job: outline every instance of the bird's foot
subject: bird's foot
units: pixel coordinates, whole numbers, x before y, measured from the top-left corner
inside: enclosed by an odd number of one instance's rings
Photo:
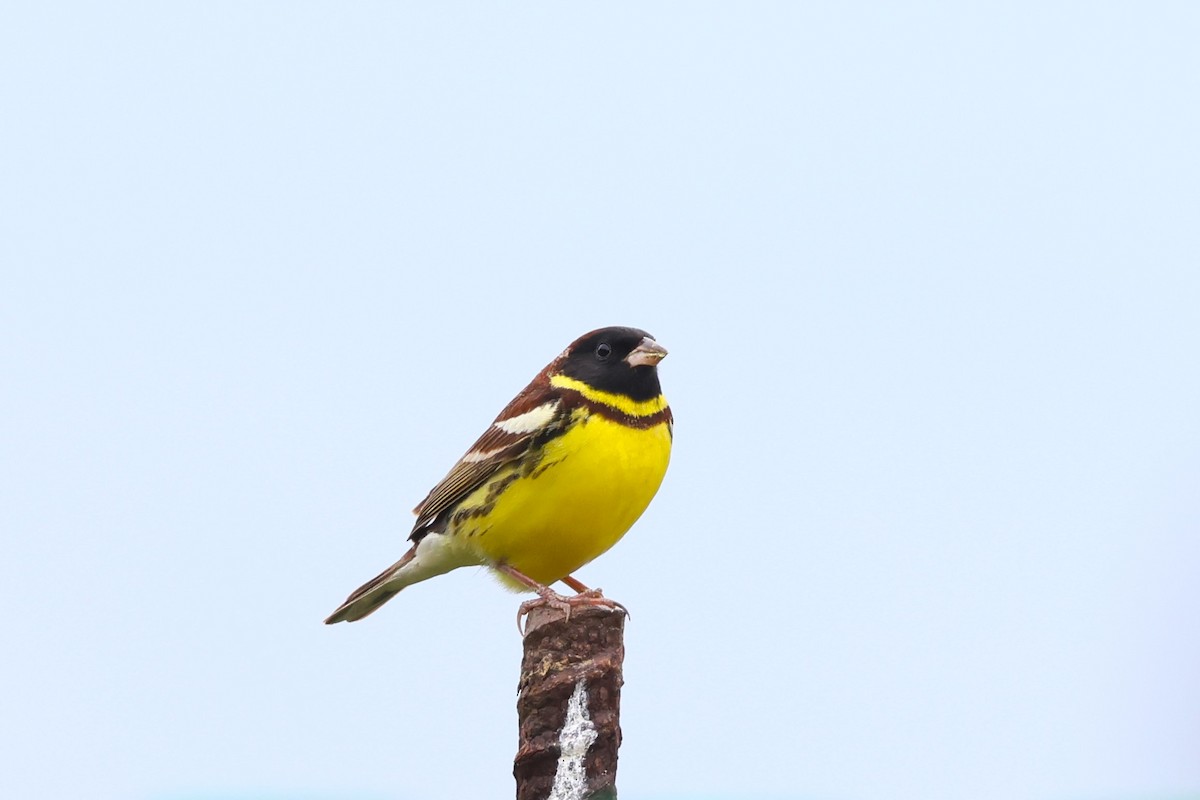
[[[604,596],[601,589],[588,589],[572,596],[563,596],[545,586],[538,590],[539,597],[523,602],[518,610],[517,621],[518,629],[524,636],[525,630],[523,622],[530,612],[538,608],[547,607],[564,612],[565,621],[569,621],[573,608],[601,608],[611,611],[618,611],[629,617],[629,612],[622,604]]]

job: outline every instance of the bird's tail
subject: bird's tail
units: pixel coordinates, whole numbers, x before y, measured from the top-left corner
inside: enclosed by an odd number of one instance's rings
[[[415,558],[417,548],[415,544],[401,559],[355,591],[325,620],[325,625],[344,621],[353,622],[366,617],[383,605],[413,581],[404,579],[400,573]]]

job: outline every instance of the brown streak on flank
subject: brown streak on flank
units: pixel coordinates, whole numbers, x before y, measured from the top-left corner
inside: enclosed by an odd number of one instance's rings
[[[487,494],[482,503],[476,507],[458,509],[451,514],[451,520],[457,524],[466,520],[485,516],[492,511],[498,499],[505,489],[520,477],[520,473],[515,471],[487,484]]]
[[[532,467],[534,468],[525,470],[525,474],[532,479],[536,479],[547,470],[565,461],[568,456],[565,455],[556,460],[548,462],[544,461]]]

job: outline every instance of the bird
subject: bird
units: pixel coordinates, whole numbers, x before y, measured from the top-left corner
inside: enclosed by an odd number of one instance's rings
[[[570,614],[572,607],[599,607],[625,612],[624,607],[580,582],[571,574],[609,550],[643,514],[665,478],[673,441],[673,414],[662,392],[657,367],[668,351],[644,330],[628,327],[605,327],[580,336],[555,358],[506,406],[474,444],[413,510],[416,517],[409,539],[413,544],[397,562],[353,592],[324,622],[328,624],[361,620],[376,611],[404,588],[461,567],[485,565],[509,588],[539,595],[519,606],[518,621],[537,606],[548,605]],[[565,597],[549,587],[560,580],[576,593]]]

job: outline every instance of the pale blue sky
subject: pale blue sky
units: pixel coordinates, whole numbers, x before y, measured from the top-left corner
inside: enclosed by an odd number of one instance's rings
[[[403,552],[412,508],[527,379],[578,334],[606,323],[648,328],[672,351],[660,372],[677,417],[675,458],[658,500],[619,547],[578,574],[629,606],[620,788],[628,798],[834,798],[838,800],[1063,800],[1176,797],[1200,791],[1200,17],[1196,4],[854,5],[746,4],[346,4],[220,3],[13,4],[0,13],[0,600],[7,612],[0,681],[0,797],[157,800],[228,798],[450,798],[511,796],[519,642],[514,597],[481,572],[463,571],[410,589],[365,623],[327,628],[319,623],[347,593]]]

